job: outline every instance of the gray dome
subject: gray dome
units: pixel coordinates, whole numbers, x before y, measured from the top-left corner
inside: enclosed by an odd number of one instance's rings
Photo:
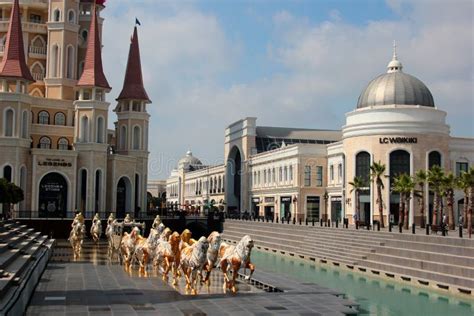
[[[433,98],[431,93],[424,83],[418,79],[408,74],[402,72],[402,65],[398,60],[394,52],[394,57],[387,67],[388,69],[387,73],[381,75],[371,81],[363,91],[359,97],[358,101],[357,108],[361,108],[373,106],[388,105],[396,104],[397,105],[418,105],[430,107],[435,107]]]
[[[193,156],[191,151],[186,152],[186,156],[180,159],[178,163],[178,169],[193,170],[198,169],[202,164],[202,162],[197,158]]]

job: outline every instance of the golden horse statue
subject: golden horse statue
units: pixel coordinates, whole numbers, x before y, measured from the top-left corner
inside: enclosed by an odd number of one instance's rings
[[[250,275],[246,277],[246,281],[250,279],[255,269],[255,265],[251,263],[250,259],[251,251],[254,245],[254,242],[249,235],[245,235],[238,243],[236,246],[222,243],[219,250],[220,262],[220,266],[224,276],[224,282],[223,286],[224,294],[229,288],[234,293],[238,292],[235,283],[235,282],[239,269],[242,267],[250,270]],[[232,278],[229,278],[228,272],[230,268],[232,272]]]
[[[193,245],[196,241],[195,239],[191,238],[192,234],[190,230],[188,229],[184,229],[180,236],[181,239],[180,250],[187,246],[189,246]]]
[[[197,242],[192,245],[185,246],[181,251],[180,265],[186,280],[186,289],[191,290],[191,294],[196,295],[197,293],[197,275],[203,268],[207,261],[207,252],[209,247],[209,243],[206,237],[201,237]]]
[[[169,237],[168,241],[164,240],[160,240],[155,252],[154,261],[154,266],[161,267],[163,276],[163,280],[167,280],[169,271],[172,270],[173,278],[173,285],[177,284],[178,273],[178,269],[180,261],[180,237],[177,232],[173,232]]]
[[[73,250],[74,259],[76,259],[80,256],[82,249],[82,245],[86,230],[84,223],[79,220],[74,219],[73,224],[72,223],[72,228],[69,239],[68,239],[70,243]]]
[[[140,231],[138,227],[133,227],[133,228],[130,234],[125,232],[120,243],[121,262],[123,262],[127,271],[130,271],[131,261],[134,254],[135,248],[139,240],[141,240]]]
[[[158,226],[157,229],[151,228],[148,238],[146,239],[140,236],[137,242],[134,253],[135,259],[139,262],[140,268],[139,267],[140,273],[145,273],[145,271],[149,261],[153,258],[155,250],[159,242],[160,232],[159,230],[160,226]],[[160,224],[162,229],[164,229],[164,225]]]
[[[92,237],[95,244],[97,244],[101,236],[102,232],[102,224],[99,215],[96,213],[94,217],[92,225],[90,231],[90,233]]]

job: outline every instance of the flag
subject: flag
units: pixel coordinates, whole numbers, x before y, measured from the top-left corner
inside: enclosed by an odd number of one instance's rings
[[[140,25],[141,27],[141,25],[140,21],[136,18],[135,23],[135,25]]]

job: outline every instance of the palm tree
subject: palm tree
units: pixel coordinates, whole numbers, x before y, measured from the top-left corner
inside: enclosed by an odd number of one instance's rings
[[[467,172],[463,172],[460,177],[460,187],[464,190],[465,194],[464,202],[465,204],[464,208],[467,213],[467,225],[469,236],[471,239],[472,229],[472,213],[473,205],[474,183],[474,169],[472,166]]]
[[[447,174],[447,175],[443,177],[443,188],[444,194],[446,197],[447,206],[448,210],[448,225],[450,230],[454,230],[455,228],[454,211],[454,189],[456,185],[456,178],[451,172]]]
[[[24,200],[24,194],[22,189],[4,178],[0,178],[0,205],[4,203],[4,209],[6,210],[6,214],[4,214],[7,218],[11,216],[11,210],[12,206]]]
[[[382,191],[384,188],[383,180],[382,179],[384,176],[386,168],[386,166],[379,161],[379,163],[375,162],[370,166],[371,175],[370,173],[371,180],[373,180],[374,181],[377,188],[377,198],[376,202],[378,205],[379,215],[381,226],[383,229],[384,227],[383,210],[383,206]]]
[[[457,187],[462,190],[464,194],[463,203],[463,228],[467,228],[468,207],[468,200],[469,202],[468,195],[469,194],[468,190],[470,186],[470,174],[467,172],[462,172],[458,178],[457,179]]]
[[[444,172],[442,168],[435,164],[428,172],[428,181],[430,188],[434,194],[433,207],[433,211],[432,226],[437,227],[438,221],[437,215],[440,210],[440,201],[443,192],[442,187]]]
[[[397,176],[394,180],[393,186],[392,190],[400,194],[399,219],[399,224],[403,224],[405,229],[409,229],[408,228],[409,219],[408,221],[409,204],[409,200],[411,199],[411,195],[414,189],[415,184],[412,178],[404,173]]]
[[[349,193],[355,192],[356,198],[355,205],[355,209],[357,220],[360,220],[360,192],[362,188],[366,187],[364,180],[360,177],[354,177],[353,181],[348,184],[352,186],[352,188]]]
[[[421,228],[425,228],[425,217],[424,213],[425,209],[425,190],[427,179],[428,176],[426,171],[422,169],[421,169],[416,172],[415,177],[415,181],[419,188],[417,192],[417,196],[419,197],[420,208],[421,220]]]

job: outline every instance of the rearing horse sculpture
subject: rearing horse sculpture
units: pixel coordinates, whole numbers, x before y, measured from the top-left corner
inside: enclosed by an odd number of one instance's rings
[[[197,273],[202,270],[206,262],[209,243],[205,237],[201,237],[197,242],[190,246],[185,246],[181,251],[180,265],[184,274],[186,281],[186,289],[191,290],[191,294],[196,295],[197,293]]]
[[[210,285],[210,275],[217,262],[219,255],[219,251],[221,243],[221,236],[218,231],[214,231],[208,236],[207,240],[209,244],[209,247],[207,251],[207,259],[203,269],[206,273],[202,281],[208,285]]]

